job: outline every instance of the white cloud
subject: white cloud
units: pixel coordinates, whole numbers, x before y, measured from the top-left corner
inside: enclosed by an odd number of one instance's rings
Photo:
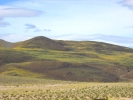
[[[124,2],[126,5],[133,6],[133,0],[124,0]]]
[[[28,29],[33,29],[35,33],[36,32],[51,32],[51,30],[49,29],[40,29],[35,26],[36,25],[30,24],[25,24],[26,27],[26,31],[30,30]]]
[[[9,25],[11,25],[7,22],[0,21],[0,27],[5,27]]]
[[[0,6],[0,18],[11,17],[31,17],[40,15],[42,12],[42,11],[35,10],[29,9],[17,8],[6,6]]]
[[[126,28],[133,28],[133,25],[130,26]]]
[[[35,25],[29,24],[25,24],[27,30],[28,29],[35,29],[37,27]]]
[[[128,7],[128,8],[133,10],[133,0],[125,0],[118,2],[123,5],[121,6],[125,6]]]

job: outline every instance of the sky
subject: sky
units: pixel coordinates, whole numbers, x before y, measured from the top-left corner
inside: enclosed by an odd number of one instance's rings
[[[129,47],[133,47],[133,0],[0,0],[0,39],[3,39],[10,42],[15,42],[22,41],[38,36],[45,36],[52,39],[64,40],[85,41],[101,41]]]

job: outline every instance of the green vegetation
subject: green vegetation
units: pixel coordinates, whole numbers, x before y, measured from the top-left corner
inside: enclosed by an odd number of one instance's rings
[[[0,40],[0,100],[92,100],[97,99],[120,100],[133,100],[133,83],[132,85],[133,79],[133,49],[128,48],[114,45],[100,42],[86,41],[80,41],[82,42],[74,41],[59,41],[53,40],[43,37],[37,37],[23,42],[17,43],[12,44],[2,40],[2,43]],[[99,82],[107,82],[105,83],[97,83]],[[107,83],[111,81],[112,83]],[[118,82],[114,84],[113,82]]]
[[[24,51],[19,51],[10,49],[6,49],[0,48],[0,64],[1,64],[5,63],[3,64],[8,63],[6,64],[11,63],[17,62],[15,63],[19,62],[22,62],[27,61],[32,59],[33,57],[28,54],[23,52]]]
[[[41,48],[45,49],[45,48],[49,49],[58,50],[67,50],[67,48],[66,48],[60,43],[55,42],[55,41],[45,37],[41,36],[35,38],[22,42],[19,46],[19,47],[24,48]]]
[[[114,45],[100,42],[86,41],[80,41],[82,42],[74,41],[57,41],[49,39],[45,37],[35,37],[35,38],[22,42],[15,44],[15,48],[0,48],[0,74],[2,75],[17,76],[26,77],[45,78],[49,79],[66,80],[75,81],[92,82],[105,82],[132,81],[133,77],[132,75],[133,73],[133,49],[128,48]]]

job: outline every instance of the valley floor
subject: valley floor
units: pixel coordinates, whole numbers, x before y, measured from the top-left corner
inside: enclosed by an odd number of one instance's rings
[[[133,100],[133,83],[123,83],[125,82],[117,83],[100,83],[82,82],[75,82],[67,81],[53,80],[43,79],[25,78],[4,76],[0,76],[0,81],[1,79],[0,86],[0,100],[93,100],[97,98],[97,99],[116,100]]]

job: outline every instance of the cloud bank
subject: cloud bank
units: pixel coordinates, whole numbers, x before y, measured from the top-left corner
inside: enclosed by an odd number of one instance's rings
[[[8,22],[2,21],[6,18],[10,18],[23,17],[33,17],[41,15],[43,12],[38,10],[27,9],[21,8],[16,8],[8,6],[0,6],[0,27],[5,27],[10,25],[10,23]]]
[[[38,16],[44,12],[41,11],[29,9],[19,8],[10,7],[6,6],[0,6],[0,18],[13,17],[31,17]]]
[[[26,32],[27,31],[30,29],[34,29],[34,32],[41,32],[45,31],[46,32],[47,31],[48,32],[52,31],[49,29],[45,29],[41,30],[43,29],[39,29],[35,26],[37,25],[29,24],[25,24],[26,28]]]
[[[27,24],[25,24],[27,30],[28,29],[35,29],[37,27],[35,25]]]
[[[123,0],[118,3],[125,7],[127,7],[132,10],[133,10],[133,0]]]
[[[0,21],[0,27],[5,27],[11,25],[7,22]]]

